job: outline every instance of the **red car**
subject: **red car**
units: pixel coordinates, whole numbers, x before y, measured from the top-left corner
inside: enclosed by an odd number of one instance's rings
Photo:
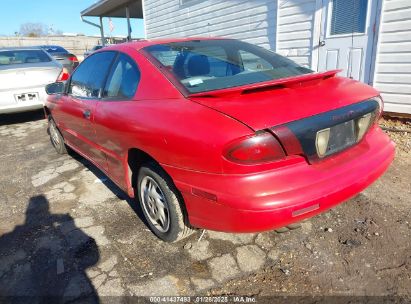
[[[192,38],[134,42],[105,48],[91,55],[80,64],[66,84],[56,83],[48,86],[49,97],[45,109],[49,119],[49,131],[53,145],[59,153],[65,153],[66,145],[91,161],[140,204],[149,226],[158,237],[166,241],[176,241],[188,235],[194,227],[230,232],[255,232],[283,227],[324,211],[356,195],[383,174],[394,158],[394,145],[378,126],[377,121],[384,108],[378,92],[368,85],[349,79],[337,76],[338,71],[316,73],[268,50],[236,40]]]

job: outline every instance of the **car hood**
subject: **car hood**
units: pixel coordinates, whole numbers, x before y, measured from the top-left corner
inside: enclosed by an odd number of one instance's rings
[[[241,122],[256,131],[279,125],[329,111],[374,97],[379,94],[374,88],[354,80],[335,76],[337,71],[312,74],[306,76],[280,80],[264,85],[250,85],[249,87],[233,88],[216,92],[201,93],[188,96],[190,100],[216,110]]]

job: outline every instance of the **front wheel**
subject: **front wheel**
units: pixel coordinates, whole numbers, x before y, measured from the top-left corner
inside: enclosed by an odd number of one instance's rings
[[[138,190],[136,193],[145,218],[150,228],[155,235],[164,241],[169,242],[176,242],[192,234],[193,230],[189,225],[183,207],[183,201],[174,185],[169,177],[160,166],[154,163],[149,163],[141,167],[139,172],[137,184]]]

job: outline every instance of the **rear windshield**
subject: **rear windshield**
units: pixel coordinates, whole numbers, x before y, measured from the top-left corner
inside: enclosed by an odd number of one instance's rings
[[[0,51],[0,65],[4,65],[25,64],[32,63],[49,62],[51,61],[50,57],[42,50],[10,50],[6,51]]]
[[[178,80],[190,93],[198,93],[267,81],[310,73],[314,72],[313,71],[275,53],[254,45],[235,40],[195,40],[189,41],[155,45],[144,48],[149,54],[165,68],[173,74],[174,78]]]
[[[58,46],[42,46],[41,48],[43,49],[49,53],[68,53],[68,51],[62,47]]]

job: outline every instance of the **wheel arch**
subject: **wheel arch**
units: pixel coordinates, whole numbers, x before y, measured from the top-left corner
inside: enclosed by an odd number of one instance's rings
[[[43,108],[45,115],[47,119],[50,119],[51,115],[51,113],[50,109],[46,106],[43,107]]]
[[[127,180],[128,184],[131,188],[129,192],[133,193],[135,199],[138,199],[136,191],[137,187],[137,179],[139,172],[140,168],[146,163],[150,162],[154,162],[168,177],[177,193],[185,219],[189,224],[188,218],[187,207],[185,202],[183,196],[180,191],[176,186],[173,179],[158,161],[153,157],[149,154],[139,148],[133,147],[128,150],[127,157]]]
[[[127,162],[128,178],[128,183],[134,190],[136,187],[137,177],[139,170],[144,163],[149,162],[154,162],[159,165],[160,165],[158,161],[157,161],[150,155],[144,151],[138,148],[133,147],[128,150],[126,164]]]

